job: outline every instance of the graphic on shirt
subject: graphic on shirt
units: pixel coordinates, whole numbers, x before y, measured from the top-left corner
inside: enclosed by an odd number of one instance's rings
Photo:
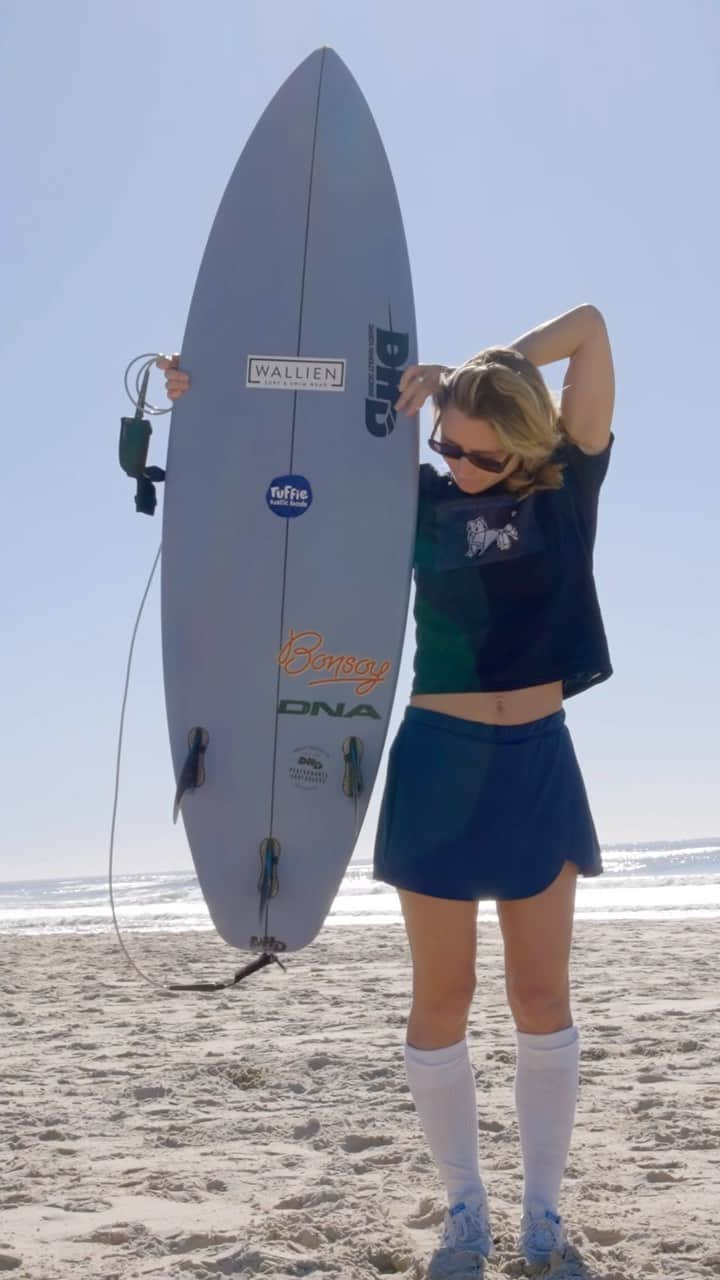
[[[490,529],[484,517],[480,516],[475,519],[467,521],[466,528],[467,546],[466,557],[473,557],[478,554],[482,555],[486,549],[494,544],[501,550],[507,550],[511,545],[513,541],[517,541],[519,536],[517,528],[511,523],[506,523],[504,527],[499,529]]]
[[[435,507],[433,514],[432,569],[437,572],[464,568],[469,571],[491,565],[525,561],[530,557],[544,554],[547,550],[545,533],[538,518],[538,511],[533,494],[527,501],[519,502],[506,494],[487,494],[458,498]]]

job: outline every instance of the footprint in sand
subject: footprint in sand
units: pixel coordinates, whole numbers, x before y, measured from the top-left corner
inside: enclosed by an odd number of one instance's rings
[[[666,1169],[651,1169],[646,1172],[645,1177],[646,1181],[650,1183],[670,1183],[681,1182],[685,1179],[681,1177],[676,1177]]]
[[[385,1135],[351,1134],[347,1134],[341,1143],[342,1148],[349,1153],[357,1153],[371,1148],[389,1145],[394,1139]]]
[[[624,1239],[624,1232],[616,1229],[604,1229],[591,1226],[584,1226],[583,1231],[586,1238],[589,1242],[603,1246],[608,1246],[621,1243]]]
[[[415,1213],[405,1219],[405,1223],[409,1228],[424,1229],[438,1226],[444,1219],[445,1207],[438,1207],[435,1200],[428,1197],[421,1200]]]
[[[343,1198],[341,1193],[335,1190],[322,1188],[297,1195],[284,1197],[275,1204],[275,1209],[303,1209],[326,1203],[335,1203]]]
[[[315,1118],[311,1118],[306,1122],[294,1127],[292,1133],[293,1139],[301,1139],[314,1136],[320,1131],[320,1122]]]

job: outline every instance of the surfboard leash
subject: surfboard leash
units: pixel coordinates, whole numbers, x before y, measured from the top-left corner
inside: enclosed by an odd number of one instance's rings
[[[133,417],[122,417],[119,445],[119,459],[122,469],[132,478],[136,480],[135,506],[138,513],[153,515],[157,502],[155,484],[165,480],[166,472],[163,468],[147,465],[147,458],[152,428],[145,414],[162,415],[172,411],[172,407],[159,408],[146,401],[149,372],[161,353],[143,353],[132,360],[126,368],[124,376],[125,390],[136,410]],[[127,382],[131,367],[142,360],[146,361],[137,372],[134,397]]]
[[[147,404],[146,395],[150,369],[160,353],[145,353],[129,363],[125,372],[125,388],[136,409],[135,417],[121,419],[120,460],[123,470],[137,480],[136,509],[138,513],[153,515],[156,503],[154,483],[165,478],[164,470],[146,465],[151,426],[143,416],[145,411],[160,414],[172,411]],[[231,978],[225,980],[181,983],[160,983],[144,972],[130,954],[122,937],[116,915],[112,879],[115,832],[119,790],[119,778],[125,715],[131,668],[138,627],[162,551],[161,541],[140,604],[130,642],[121,710],[116,762],[113,807],[110,836],[109,863],[109,893],[113,922],[120,946],[129,964],[147,984],[161,991],[216,991],[235,985],[250,974],[274,962],[284,971],[286,967],[273,952],[265,952],[237,970]],[[189,756],[179,781],[174,804],[174,822],[179,810],[179,800],[183,792],[204,780],[203,757],[208,738],[205,729],[191,730]],[[132,396],[128,384],[128,373],[133,364],[142,359],[146,360],[136,378],[136,397]]]
[[[121,712],[116,762],[114,795],[110,839],[109,868],[109,893],[113,922],[119,943],[128,962],[142,979],[157,990],[178,992],[183,991],[216,991],[235,985],[248,975],[276,961],[284,971],[285,967],[274,953],[265,952],[236,971],[233,976],[225,980],[181,983],[159,983],[140,968],[129,952],[120,931],[115,909],[112,878],[115,834],[119,789],[119,778],[125,715],[132,660],[138,627],[143,610],[161,554],[162,542],[158,549],[142,599],[133,630],[127,664]]]

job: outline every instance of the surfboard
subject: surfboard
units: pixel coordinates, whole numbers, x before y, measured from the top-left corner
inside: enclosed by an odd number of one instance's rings
[[[280,87],[247,141],[220,202],[201,262],[181,347],[181,365],[191,376],[191,388],[172,408],[164,488],[161,602],[163,670],[168,729],[176,786],[175,816],[181,815],[202,892],[218,934],[235,947],[266,953],[298,950],[312,941],[324,923],[349,861],[378,773],[396,686],[409,601],[418,483],[418,421],[394,410],[402,369],[418,360],[409,257],[396,190],[378,129],[357,83],[338,55],[326,46],[313,52]]]

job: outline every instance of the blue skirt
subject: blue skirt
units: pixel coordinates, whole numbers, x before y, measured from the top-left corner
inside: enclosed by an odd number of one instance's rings
[[[585,877],[603,873],[600,846],[564,709],[525,724],[501,725],[475,721],[409,705],[390,749],[374,852],[373,879],[416,892],[455,900],[509,900],[538,895],[554,881],[568,858]]]

